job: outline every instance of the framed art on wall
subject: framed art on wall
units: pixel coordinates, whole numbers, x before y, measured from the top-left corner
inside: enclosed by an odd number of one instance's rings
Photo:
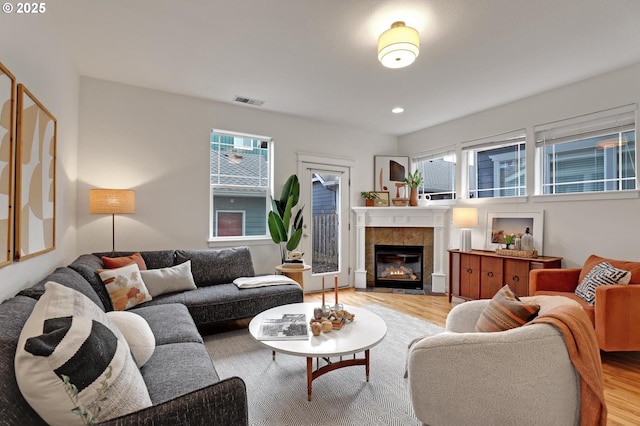
[[[15,260],[23,260],[55,249],[56,173],[56,142],[57,120],[22,84],[18,84],[16,180],[16,235]]]
[[[488,212],[486,226],[486,241],[485,248],[489,250],[494,250],[504,244],[503,235],[509,235],[522,236],[525,232],[526,228],[528,227],[533,238],[533,243],[540,256],[543,252],[543,212]]]
[[[407,176],[409,169],[409,157],[397,156],[374,156],[374,185],[375,191],[389,191],[391,198],[403,196],[399,193],[399,188],[404,186],[403,179]]]
[[[0,267],[11,264],[13,256],[13,233],[14,175],[15,111],[16,79],[4,65],[0,62]]]

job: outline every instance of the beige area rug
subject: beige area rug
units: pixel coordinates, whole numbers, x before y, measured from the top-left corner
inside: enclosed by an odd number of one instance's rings
[[[364,307],[384,318],[388,328],[387,334],[383,341],[370,351],[371,360],[370,381],[366,383],[364,366],[354,366],[332,371],[313,381],[313,401],[307,401],[306,377],[306,358],[280,354],[272,361],[271,351],[254,340],[246,329],[213,335],[205,336],[205,343],[221,379],[237,375],[246,382],[249,405],[249,423],[256,426],[347,425],[420,425],[412,410],[408,381],[403,378],[405,357],[408,344],[417,337],[442,332],[444,328],[378,305],[369,305]]]

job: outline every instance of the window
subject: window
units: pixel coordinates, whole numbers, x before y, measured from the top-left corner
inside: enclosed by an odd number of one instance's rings
[[[241,134],[213,129],[210,138],[210,238],[248,236],[267,237],[266,219],[270,206],[270,198],[272,182],[270,169],[272,152],[272,139],[266,137]]]
[[[464,143],[462,149],[466,172],[468,194],[469,198],[486,198],[526,196],[526,154],[525,131],[521,130],[480,140]]]
[[[540,163],[541,177],[540,194],[555,194],[636,190],[636,181],[635,104],[610,110],[538,126],[534,127],[536,138],[536,152]]]
[[[412,158],[412,163],[413,167],[418,169],[424,180],[418,189],[419,194],[429,194],[432,200],[448,200],[456,198],[455,189],[456,157],[455,153],[452,151],[426,156]]]

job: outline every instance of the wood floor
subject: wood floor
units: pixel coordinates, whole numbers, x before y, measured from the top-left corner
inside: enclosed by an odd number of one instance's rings
[[[611,353],[601,352],[603,364],[605,395],[608,411],[608,425],[640,425],[640,352],[625,352]],[[356,291],[352,289],[339,290],[339,299],[341,303],[357,306],[376,304],[443,326],[448,313],[453,306],[448,301],[447,296],[428,296]],[[321,302],[321,293],[305,294],[305,302]],[[327,294],[329,302],[333,302],[333,295]]]

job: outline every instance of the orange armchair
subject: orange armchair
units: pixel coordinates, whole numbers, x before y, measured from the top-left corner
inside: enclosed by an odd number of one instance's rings
[[[603,258],[592,254],[586,261],[581,269],[535,269],[530,272],[529,287],[529,295],[558,295],[568,297],[580,303],[594,325],[600,348],[605,351],[640,351],[640,262],[625,261]],[[575,290],[586,274],[597,264],[606,260],[613,266],[620,269],[631,271],[631,279],[629,285],[606,285],[597,287],[594,307],[589,305],[575,294]]]

